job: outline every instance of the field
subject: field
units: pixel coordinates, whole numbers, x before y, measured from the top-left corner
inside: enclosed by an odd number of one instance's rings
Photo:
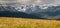
[[[58,20],[44,20],[38,19],[34,19],[22,18],[18,18],[6,17],[0,17],[0,28],[60,28],[60,21]]]

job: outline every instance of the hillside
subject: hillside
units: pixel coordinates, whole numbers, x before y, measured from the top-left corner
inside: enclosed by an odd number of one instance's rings
[[[12,5],[7,4],[6,6],[4,5],[0,5],[0,16],[1,16],[14,17],[24,17],[27,18],[25,17],[29,18],[33,18],[31,17],[36,18],[42,18],[46,19],[44,18],[49,19],[60,19],[60,5],[59,4],[55,6],[56,5],[46,5],[48,6],[44,5],[46,6],[42,5],[34,5],[36,6],[30,5],[22,5],[24,4],[20,5],[22,4]],[[28,16],[25,16],[26,14]],[[24,16],[23,16],[23,15],[24,15]]]
[[[56,20],[44,20],[38,19],[34,19],[22,18],[18,18],[6,17],[0,17],[0,28],[60,28],[60,21]]]

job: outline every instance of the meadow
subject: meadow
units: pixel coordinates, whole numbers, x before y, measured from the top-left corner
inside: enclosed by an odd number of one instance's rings
[[[0,17],[0,28],[60,28],[60,21],[58,20],[45,20],[39,19],[35,19],[23,18],[19,18],[7,17]]]

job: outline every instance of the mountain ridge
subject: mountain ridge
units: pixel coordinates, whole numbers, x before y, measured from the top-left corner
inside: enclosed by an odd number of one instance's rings
[[[58,15],[60,15],[59,11],[60,13],[60,6],[59,5],[57,6],[43,6],[35,5],[37,6],[33,5],[35,6],[29,5],[22,5],[18,6],[20,5],[17,6],[13,5],[15,6],[11,5],[6,5],[8,6],[0,6],[0,11],[3,12],[1,11],[6,11],[10,13],[11,11],[11,13],[14,12],[22,12],[27,14],[30,15],[32,14],[37,17],[39,18],[43,17],[41,18],[49,18],[47,19],[51,18],[55,19],[59,19]],[[41,9],[42,6],[42,8],[49,7],[46,9]]]

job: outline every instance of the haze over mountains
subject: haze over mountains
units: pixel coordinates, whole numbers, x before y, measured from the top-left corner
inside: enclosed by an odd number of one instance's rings
[[[29,17],[29,18],[35,18],[36,17],[36,18],[46,18],[46,19],[60,19],[60,0],[24,0],[24,1],[23,0],[0,0],[0,16],[4,16],[5,15],[5,16],[11,16],[12,17],[12,16],[15,16],[15,17],[23,17],[23,16],[25,17],[26,16],[26,17]],[[3,2],[2,2],[3,1]],[[2,12],[3,12],[3,13]],[[16,13],[15,13],[16,12]],[[24,15],[25,15],[25,16]],[[27,15],[27,16],[26,15]]]
[[[0,6],[0,16],[6,15],[5,16],[11,16],[12,17],[12,16],[19,17],[20,16],[23,17],[24,14],[27,18],[28,18],[28,16],[31,18],[32,17],[34,18],[35,17],[35,18],[60,19],[60,16],[59,16],[60,15],[60,6],[57,5],[56,6],[53,5],[52,6],[35,5],[34,7],[33,5],[19,5],[17,6],[15,5],[14,7],[13,5],[7,5],[7,6]],[[27,14],[28,16],[26,16]],[[15,13],[15,12],[17,12]],[[21,14],[22,13],[22,14]],[[21,14],[21,15],[20,14]],[[26,14],[26,15],[25,14]]]

